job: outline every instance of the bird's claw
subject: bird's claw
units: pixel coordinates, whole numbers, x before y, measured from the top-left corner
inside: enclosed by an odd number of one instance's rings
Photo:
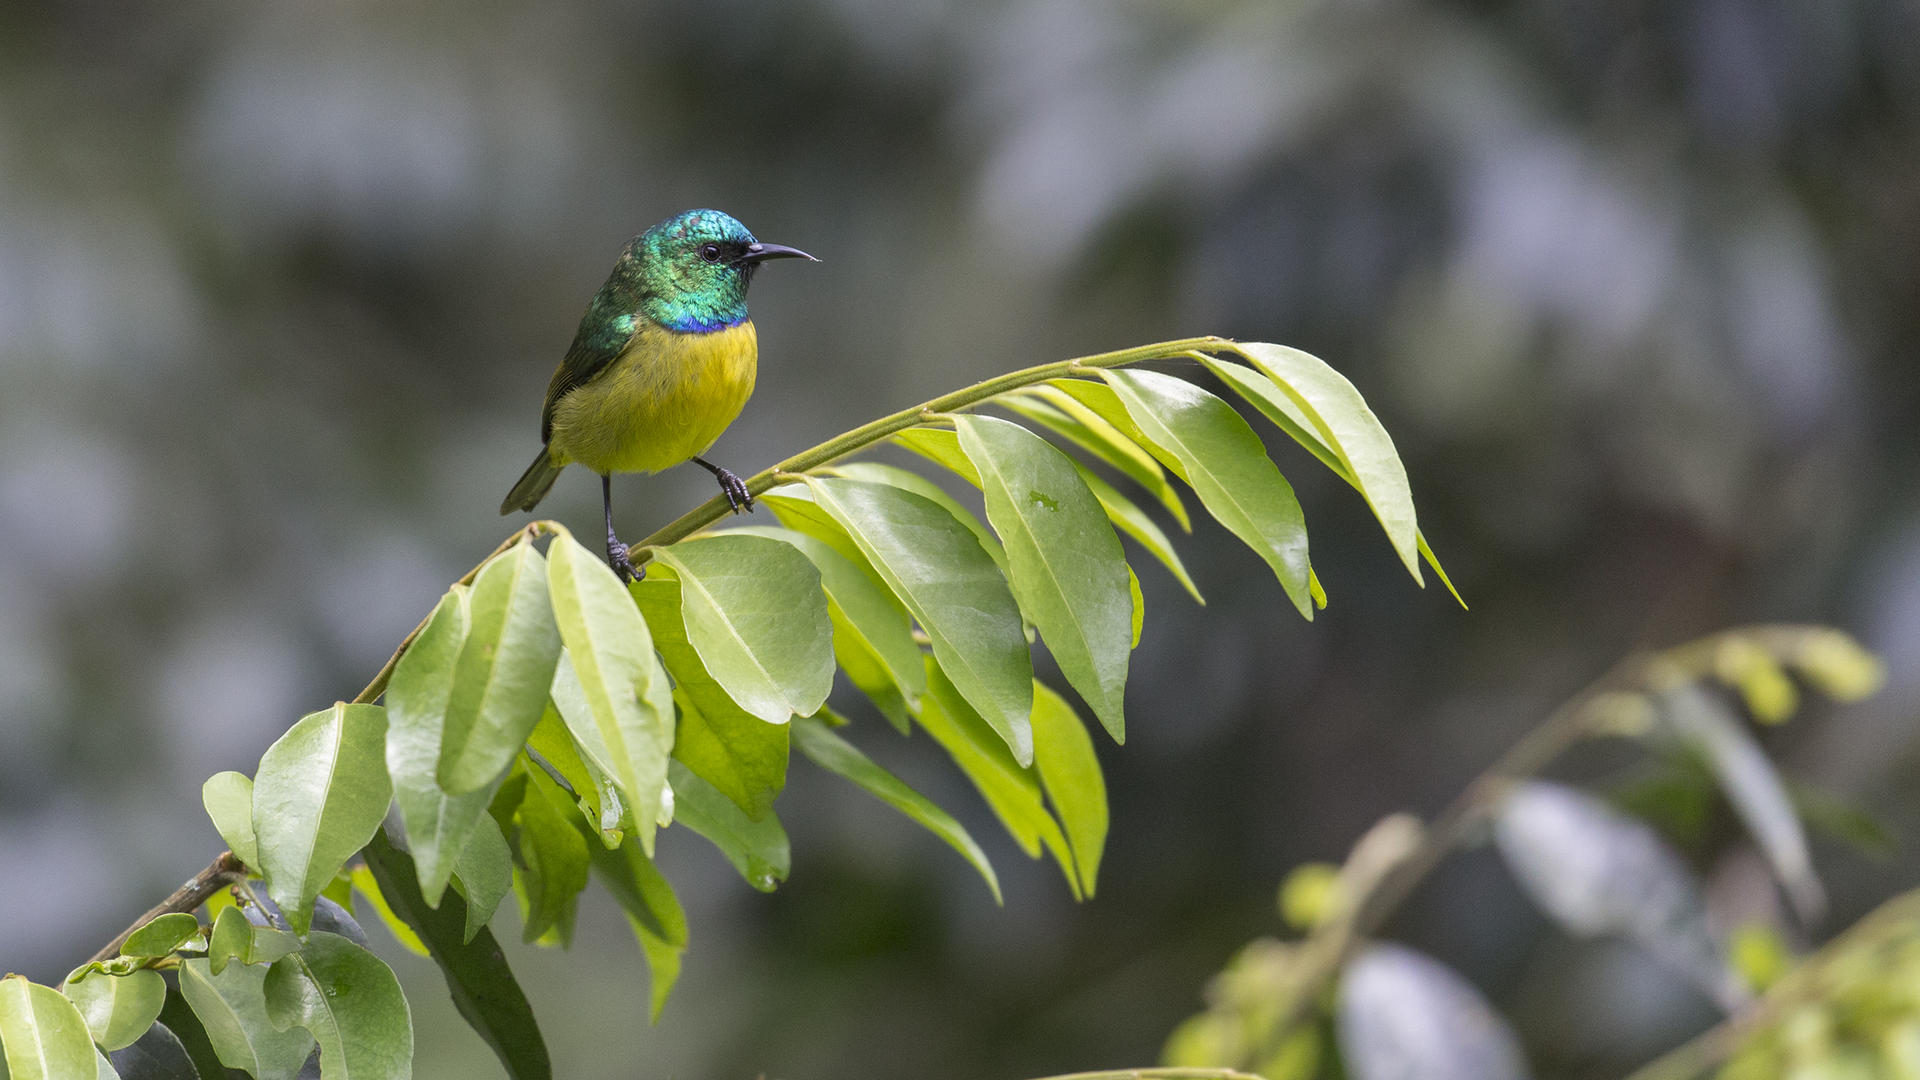
[[[645,579],[645,570],[636,566],[630,561],[630,546],[609,538],[607,553],[609,565],[624,583],[631,583]]]
[[[727,500],[730,508],[734,513],[751,512],[754,506],[754,500],[745,483],[741,478],[729,470],[717,468],[714,473]]]

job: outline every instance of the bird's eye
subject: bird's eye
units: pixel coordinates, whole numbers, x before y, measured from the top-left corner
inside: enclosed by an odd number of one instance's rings
[[[706,243],[698,250],[702,259],[710,264],[720,262],[721,252],[719,245],[712,243]]]

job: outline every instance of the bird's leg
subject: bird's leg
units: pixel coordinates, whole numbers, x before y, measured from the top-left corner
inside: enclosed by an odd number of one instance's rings
[[[628,545],[619,541],[615,533],[611,511],[610,475],[602,475],[603,504],[607,531],[607,556],[609,564],[622,581],[628,583],[642,579],[645,575],[644,569],[637,568],[630,562]]]
[[[738,513],[744,510],[750,512],[754,505],[754,500],[743,480],[731,471],[712,464],[696,456],[692,461],[711,472],[716,478],[733,512]]]

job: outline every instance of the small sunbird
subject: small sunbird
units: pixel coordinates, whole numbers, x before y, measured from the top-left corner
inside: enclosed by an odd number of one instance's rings
[[[533,509],[546,495],[565,466],[577,462],[601,475],[609,564],[626,581],[638,578],[627,546],[616,537],[611,508],[612,473],[655,473],[689,460],[713,473],[735,513],[752,509],[752,498],[740,476],[700,458],[739,415],[754,388],[758,340],[745,303],[749,282],[761,262],[784,258],[818,259],[794,247],[760,242],[734,217],[714,209],[694,209],[666,218],[630,241],[581,319],[575,337],[549,383],[541,419],[542,450],[502,502],[501,514]]]

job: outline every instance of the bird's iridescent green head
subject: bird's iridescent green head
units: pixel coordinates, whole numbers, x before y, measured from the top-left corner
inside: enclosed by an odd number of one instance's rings
[[[738,220],[718,210],[698,209],[682,212],[649,228],[629,244],[621,259],[638,278],[643,317],[677,332],[705,332],[738,325],[748,317],[746,295],[751,276],[763,260],[788,257],[814,259],[802,251],[781,245],[760,243]]]

